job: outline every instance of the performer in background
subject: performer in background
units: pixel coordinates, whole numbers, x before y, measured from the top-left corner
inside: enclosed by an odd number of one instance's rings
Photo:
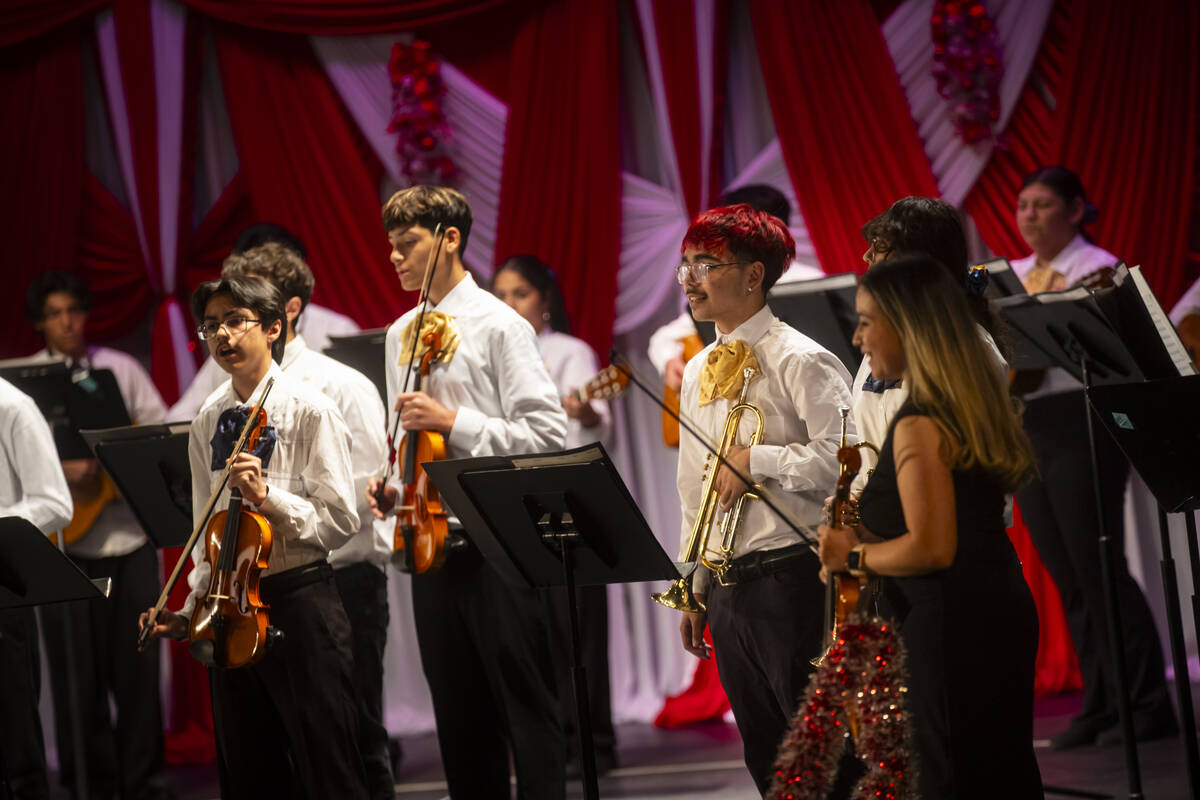
[[[1003,324],[984,293],[987,283],[986,272],[972,272],[968,266],[967,246],[958,212],[949,204],[937,198],[910,196],[897,201],[863,226],[862,233],[869,245],[862,258],[871,267],[894,256],[925,254],[940,264],[964,291],[978,332],[985,344],[985,352],[999,374],[1007,376],[1007,338],[1003,332]],[[900,379],[882,380],[872,373],[871,358],[865,354],[853,383],[854,417],[861,439],[878,444],[886,437],[891,421],[908,396],[907,386]],[[864,466],[869,467],[874,461],[874,453],[863,451]],[[867,471],[864,467],[856,483],[856,489],[865,485]]]
[[[67,554],[91,578],[112,578],[112,592],[105,602],[57,604],[44,607],[41,614],[53,696],[61,781],[66,788],[74,785],[74,749],[71,744],[71,713],[67,689],[67,668],[76,672],[83,722],[89,791],[97,796],[154,797],[170,796],[163,778],[164,755],[159,680],[159,647],[136,652],[136,632],[130,629],[129,620],[154,600],[159,582],[157,554],[133,514],[94,458],[62,461],[62,469],[72,493],[78,531],[68,532]],[[89,286],[72,272],[52,271],[39,274],[29,285],[26,297],[26,313],[47,344],[33,359],[66,362],[78,387],[97,386],[90,376],[91,369],[111,369],[130,418],[137,424],[162,423],[166,409],[146,370],[132,357],[111,348],[88,345],[85,328],[91,305]],[[74,666],[68,667],[64,632],[67,614],[76,640]],[[109,702],[110,692],[117,708],[117,725],[112,725]],[[83,520],[85,508],[96,514],[90,527]]]
[[[534,330],[512,309],[478,286],[463,268],[462,257],[471,230],[471,211],[460,192],[442,187],[416,186],[395,193],[383,207],[383,227],[392,246],[391,260],[404,289],[415,292],[423,286],[439,225],[445,236],[428,291],[429,304],[420,333],[415,330],[420,307],[408,311],[389,328],[386,345],[389,416],[397,413],[404,431],[432,430],[444,435],[448,458],[543,452],[563,447],[567,418],[537,349]],[[521,798],[561,798],[565,796],[564,753],[545,609],[538,591],[509,586],[459,528],[465,546],[449,554],[442,568],[412,576],[413,606],[423,668],[431,691],[444,770],[452,798],[509,797],[509,748],[515,765],[518,791]],[[433,331],[441,333],[446,354],[432,368],[420,391],[403,391],[413,340]],[[392,513],[400,493],[395,482],[384,486],[381,502],[374,500],[381,481],[374,477],[369,488],[370,500],[380,518]]]
[[[280,366],[284,372],[333,400],[351,435],[350,454],[359,522],[358,530],[346,544],[334,550],[329,558],[337,588],[351,626],[354,676],[358,713],[358,742],[372,799],[393,798],[395,793],[388,746],[388,735],[383,723],[383,661],[389,618],[386,566],[392,554],[392,529],[374,519],[365,501],[366,482],[377,472],[387,456],[384,404],[374,384],[362,373],[314,350],[295,329],[295,322],[311,295],[315,281],[306,262],[290,248],[271,242],[226,258],[221,275],[226,278],[260,277],[274,284],[284,296],[287,321],[286,342]]]
[[[508,258],[493,275],[492,292],[530,323],[536,332],[539,351],[559,394],[568,419],[565,447],[571,449],[599,440],[607,445],[612,422],[606,400],[580,401],[574,392],[598,374],[599,364],[589,344],[568,334],[569,327],[556,276],[548,266],[534,256],[525,255]],[[576,589],[580,630],[581,661],[586,670],[593,739],[598,771],[602,774],[616,768],[615,735],[612,722],[608,654],[608,617],[607,586],[589,586]],[[570,654],[570,626],[565,589],[556,588],[546,592],[554,645],[553,652],[566,745],[569,773],[578,773],[576,705],[572,693]]]
[[[0,609],[0,720],[0,796],[7,798],[49,798],[43,734],[38,706],[41,684],[41,669],[36,618],[32,607]],[[61,530],[69,523],[74,509],[49,426],[32,399],[0,377],[0,517],[22,517],[48,535]]]
[[[814,523],[820,519],[821,504],[838,477],[839,407],[850,405],[849,373],[835,355],[775,317],[766,306],[766,296],[794,255],[794,241],[779,218],[741,204],[707,210],[693,221],[683,241],[677,276],[696,320],[715,322],[718,339],[687,365],[682,381],[681,410],[711,442],[720,442],[729,412],[745,388],[745,401],[761,410],[765,423],[762,444],[746,447],[755,426],[754,414],[742,415],[737,440],[725,456],[742,474],[772,489],[798,520]],[[821,652],[824,597],[817,558],[786,523],[762,503],[747,501],[733,546],[732,560],[722,580],[698,566],[691,589],[706,611],[684,611],[680,629],[684,649],[702,659],[712,655],[703,638],[705,623],[710,626],[720,677],[743,739],[745,762],[761,793],[769,789],[777,749],[812,672],[810,661]],[[681,559],[689,559],[688,546],[702,498],[706,468],[717,468],[703,444],[686,433],[681,437],[677,483],[682,508]],[[725,509],[750,487],[723,465],[713,487]],[[707,558],[721,560],[719,530],[708,539]],[[746,386],[745,368],[754,371]]]
[[[358,729],[352,671],[351,632],[327,558],[330,551],[346,543],[359,530],[350,453],[350,433],[331,400],[278,367],[285,350],[286,303],[276,286],[258,277],[233,277],[201,284],[192,296],[192,309],[213,358],[231,378],[206,400],[190,428],[189,445],[194,515],[201,515],[251,409],[260,399],[268,378],[276,379],[264,407],[270,428],[262,450],[238,454],[216,508],[227,508],[231,489],[240,489],[246,505],[266,517],[273,530],[273,549],[260,583],[262,601],[269,606],[270,623],[284,633],[285,640],[250,667],[211,670],[214,726],[222,765],[222,794],[234,797],[367,797],[363,769],[356,743]],[[162,611],[151,636],[186,640],[190,618],[207,596],[212,568],[204,548],[193,550],[194,569],[187,575],[191,592],[179,612]]]
[[[890,259],[872,267],[863,277],[855,300],[859,318],[854,341],[872,361],[873,374],[880,380],[903,379],[909,396],[893,419],[877,467],[859,500],[860,527],[821,528],[821,561],[826,570],[887,577],[882,588],[906,645],[908,660],[908,703],[917,753],[915,768],[922,798],[1041,798],[1040,777],[1032,746],[1033,680],[1038,637],[1036,609],[1003,523],[1004,494],[1033,473],[1033,454],[958,281],[937,261],[922,255]]]
[[[310,301],[311,289],[305,298],[293,325],[296,334],[303,336],[306,346],[319,354],[330,345],[330,337],[357,334],[360,329],[352,319]],[[227,375],[210,359],[206,359],[188,387],[177,402],[168,410],[168,421],[189,421],[193,419],[204,400],[227,379]],[[260,223],[245,229],[236,239],[233,250],[236,255],[268,243],[275,243],[296,254],[301,261],[307,263],[307,252],[302,242],[288,230],[274,223]]]
[[[1019,373],[1013,384],[1033,387],[1022,395],[1026,405],[1024,424],[1037,456],[1038,472],[1017,494],[1018,505],[1040,555],[1059,591],[1084,678],[1083,711],[1050,743],[1055,749],[1121,743],[1116,686],[1097,542],[1099,524],[1081,385],[1062,368],[1039,374]],[[1099,431],[1095,439],[1103,506],[1104,528],[1114,541],[1114,582],[1121,614],[1124,649],[1137,739],[1147,740],[1176,734],[1178,728],[1166,686],[1162,646],[1144,595],[1130,574],[1124,555],[1124,495],[1129,464],[1110,437]],[[1011,264],[1029,293],[1067,288],[1119,259],[1089,241],[1083,227],[1096,219],[1097,209],[1088,202],[1078,176],[1063,167],[1042,167],[1026,177],[1017,200],[1016,222],[1032,254]]]
[[[685,363],[683,356],[683,339],[697,335],[696,324],[687,308],[674,320],[656,331],[651,337],[648,348],[648,356],[651,362],[664,378],[666,386],[678,392]],[[752,184],[728,191],[720,198],[720,205],[727,206],[744,203],[755,209],[775,216],[787,226],[790,222],[791,206],[784,194],[774,187],[763,184]],[[780,277],[779,283],[785,283],[823,277],[824,273],[820,268],[797,261],[793,258]]]

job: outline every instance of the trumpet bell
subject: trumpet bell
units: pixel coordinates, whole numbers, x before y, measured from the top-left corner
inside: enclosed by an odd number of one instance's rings
[[[691,589],[691,583],[689,578],[680,578],[672,583],[666,591],[656,593],[652,593],[652,597],[656,602],[673,609],[680,611],[700,612],[705,610],[704,606],[695,599]]]

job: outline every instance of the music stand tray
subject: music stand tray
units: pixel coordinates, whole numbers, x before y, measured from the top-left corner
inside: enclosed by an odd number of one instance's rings
[[[385,405],[387,404],[386,385],[385,344],[387,328],[378,328],[351,335],[341,336],[331,336],[329,345],[323,353],[357,370],[365,375],[375,384]]]
[[[91,580],[36,527],[27,520],[19,517],[0,517],[0,609],[43,605],[78,600],[104,598],[107,592]],[[107,587],[107,578],[100,582]]]
[[[848,272],[814,279],[774,285],[767,296],[767,304],[777,317],[835,354],[843,363],[852,375],[856,373],[863,357],[852,341],[857,319],[855,300],[858,283],[858,273]]]
[[[189,421],[168,424],[133,426],[80,432],[134,513],[142,527],[158,548],[181,546],[186,542],[192,530],[192,489],[188,445]]]
[[[988,298],[995,300],[1003,297],[1026,294],[1025,289],[1006,258],[996,258],[979,264],[988,270],[989,280],[985,293]]]

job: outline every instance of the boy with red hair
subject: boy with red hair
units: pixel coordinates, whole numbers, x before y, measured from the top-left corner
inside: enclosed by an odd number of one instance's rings
[[[692,223],[681,245],[682,261],[676,272],[694,319],[716,323],[717,340],[688,363],[682,379],[681,410],[712,443],[720,440],[729,412],[745,389],[745,400],[763,412],[763,444],[746,447],[756,422],[753,414],[743,415],[735,442],[726,457],[739,473],[772,490],[795,518],[814,525],[820,521],[823,502],[837,482],[841,406],[850,406],[850,374],[834,354],[778,319],[766,305],[766,294],[794,256],[794,240],[780,219],[741,204],[704,211]],[[763,503],[745,502],[728,569],[719,575],[699,566],[693,578],[693,594],[706,610],[683,613],[681,636],[684,649],[702,659],[712,656],[702,636],[706,622],[710,627],[719,673],[743,739],[745,762],[761,793],[769,788],[776,751],[812,672],[809,661],[821,652],[824,595],[818,559],[785,521]],[[708,452],[702,443],[685,433],[681,439],[677,483],[682,507],[681,556],[686,551],[702,497]],[[713,486],[724,509],[750,488],[732,471],[722,465]],[[720,561],[718,532],[709,538],[707,558]]]

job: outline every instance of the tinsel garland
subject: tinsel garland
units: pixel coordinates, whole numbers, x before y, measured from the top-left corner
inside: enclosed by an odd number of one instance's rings
[[[393,45],[388,67],[393,90],[393,115],[387,131],[398,134],[396,147],[401,171],[412,184],[427,183],[442,185],[451,182],[459,171],[450,154],[451,131],[447,123],[441,102],[446,90],[440,71],[440,64],[433,54],[428,42],[416,40],[410,45],[399,41]]]
[[[833,786],[846,737],[853,735],[856,753],[869,769],[854,787],[853,800],[912,800],[916,797],[914,767],[910,753],[910,729],[904,701],[906,659],[902,641],[892,625],[884,620],[854,614],[838,629],[838,638],[811,679],[805,695],[777,756],[775,777],[767,797],[776,800],[822,800]]]
[[[936,0],[931,17],[934,60],[933,74],[939,94],[952,104],[952,114],[958,134],[965,143],[969,144],[996,137],[993,130],[1000,117],[999,86],[1004,70],[994,24],[982,2],[963,0]]]

